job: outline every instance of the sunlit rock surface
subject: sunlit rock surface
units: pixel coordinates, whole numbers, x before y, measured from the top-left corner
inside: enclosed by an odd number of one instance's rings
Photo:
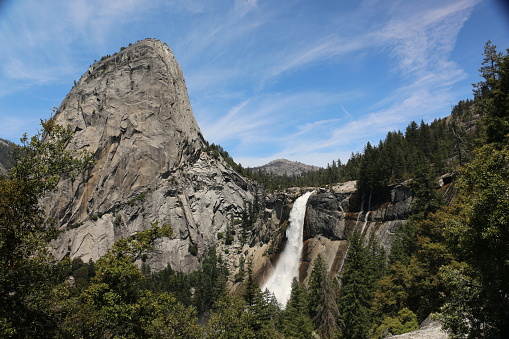
[[[54,118],[57,123],[70,126],[76,132],[68,147],[72,149],[86,149],[94,155],[95,165],[76,182],[62,181],[56,193],[46,198],[44,205],[50,216],[58,222],[63,233],[54,244],[54,251],[58,258],[66,256],[95,260],[102,256],[118,237],[131,235],[148,227],[153,222],[171,224],[175,233],[175,240],[162,239],[148,262],[156,270],[171,264],[174,269],[189,272],[199,267],[199,258],[217,243],[217,233],[224,231],[233,218],[240,218],[246,201],[253,200],[252,185],[232,170],[220,157],[212,157],[204,151],[205,143],[192,112],[182,71],[170,49],[158,40],[146,39],[92,65],[66,97]]]

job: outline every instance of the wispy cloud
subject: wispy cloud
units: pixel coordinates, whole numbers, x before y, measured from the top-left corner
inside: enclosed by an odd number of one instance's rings
[[[286,147],[278,152],[274,157],[287,157],[307,159],[311,159],[316,156],[321,158],[309,163],[316,164],[325,164],[322,157],[326,155],[332,155],[329,161],[336,159],[333,154],[341,154],[341,160],[346,161],[352,151],[362,151],[362,147],[368,140],[376,144],[385,137],[387,132],[404,128],[412,120],[419,121],[426,117],[433,117],[437,110],[449,104],[449,96],[439,91],[430,92],[424,89],[414,92],[403,100],[381,110],[370,113],[358,119],[347,121],[343,119],[321,121],[305,125],[319,129],[319,134],[308,134],[296,133],[288,136],[285,143]]]
[[[335,118],[337,119],[332,119],[320,120],[307,123],[303,124],[305,125],[298,126],[298,132],[293,135],[291,139],[295,138],[296,137],[308,134],[323,130],[330,130],[332,126],[336,125],[343,121],[343,119],[339,118]]]
[[[355,3],[292,1],[277,2],[246,0],[204,2],[199,0],[110,0],[86,0],[41,2],[34,0],[21,0],[10,7],[8,16],[0,19],[0,46],[10,46],[0,53],[0,98],[35,87],[67,83],[67,87],[84,72],[92,60],[140,38],[157,37],[170,45],[183,69],[197,119],[208,141],[221,144],[231,153],[248,164],[277,157],[323,164],[360,148],[368,139],[376,143],[388,130],[404,128],[409,121],[435,117],[446,112],[451,103],[451,90],[468,75],[451,57],[459,34],[480,0],[379,1],[367,0]],[[5,108],[0,108],[0,114],[6,114]]]
[[[217,118],[215,113],[208,114],[208,120],[205,116],[197,117],[204,136],[212,142],[228,145],[229,152],[237,158],[247,159],[241,154],[256,151],[259,157],[263,158],[265,154],[286,154],[287,158],[291,157],[290,150],[300,151],[305,149],[300,143],[323,143],[323,137],[332,133],[333,129],[345,123],[343,114],[340,108],[340,103],[360,97],[360,93],[348,92],[340,94],[308,91],[306,92],[267,94],[251,98],[242,102],[231,109],[224,115]],[[327,115],[331,118],[320,120],[316,119]],[[206,107],[198,107],[199,110],[206,110]]]
[[[448,3],[437,3],[429,7],[419,8],[418,12],[411,13],[410,8],[395,9],[387,15],[387,19],[381,30],[368,31],[347,41],[331,36],[320,41],[306,42],[307,48],[294,48],[294,53],[286,53],[284,60],[275,63],[265,75],[270,78],[320,62],[330,59],[340,59],[345,55],[352,57],[352,53],[363,51],[370,53],[378,53],[387,48],[394,59],[393,72],[401,74],[404,80],[399,88],[395,88],[385,97],[371,106],[380,108],[356,119],[341,105],[342,112],[349,117],[351,121],[333,119],[310,122],[300,127],[300,132],[290,134],[278,144],[283,145],[273,157],[299,158],[303,159],[335,154],[350,154],[345,150],[353,145],[362,145],[367,141],[378,142],[389,131],[403,128],[412,120],[418,120],[435,116],[439,112],[450,107],[450,87],[466,77],[464,71],[450,59],[450,54],[455,45],[458,34],[477,2],[468,0]],[[305,132],[325,126],[330,127],[307,137]]]
[[[246,14],[253,10],[257,7],[257,0],[235,0],[234,5],[234,9],[233,9],[235,20],[238,20],[246,16]]]
[[[312,41],[311,44],[307,41],[291,52],[285,53],[282,58],[277,60],[273,66],[265,75],[268,79],[277,77],[283,73],[298,70],[318,62],[333,58],[338,58],[345,54],[352,53],[366,47],[365,42],[357,40],[352,41],[339,39],[335,36],[330,36],[317,42]]]
[[[392,17],[381,31],[373,33],[377,40],[391,46],[393,55],[397,61],[397,66],[405,75],[413,76],[428,72],[446,64],[450,54],[455,45],[458,33],[469,16],[477,1],[471,0],[463,0],[450,3],[437,3],[432,6],[417,9],[404,7]]]

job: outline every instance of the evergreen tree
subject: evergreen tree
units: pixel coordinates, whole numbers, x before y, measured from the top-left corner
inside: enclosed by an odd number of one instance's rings
[[[310,276],[309,285],[309,304],[310,314],[314,322],[315,327],[322,338],[338,338],[340,334],[339,326],[338,322],[339,318],[339,310],[336,302],[337,296],[336,286],[334,285],[333,280],[329,277],[323,260],[320,254],[314,261],[313,269]]]
[[[46,220],[38,201],[46,194],[55,189],[61,177],[74,178],[90,164],[90,156],[83,152],[74,152],[66,150],[66,146],[72,135],[70,129],[56,125],[52,119],[41,123],[43,130],[38,134],[30,139],[25,135],[21,140],[21,146],[16,146],[14,167],[10,170],[7,177],[0,176],[0,337],[49,337],[56,326],[48,313],[47,305],[53,280],[58,278],[59,267],[54,265],[52,256],[48,252],[48,242],[58,234],[56,226]]]
[[[244,290],[243,297],[246,302],[249,306],[255,306],[258,304],[260,304],[262,299],[261,292],[256,281],[254,280],[252,272],[252,261],[248,261],[248,266],[247,275],[248,275]]]
[[[509,133],[509,54],[504,55],[496,50],[496,46],[489,41],[485,44],[483,65],[479,70],[484,80],[474,85],[474,93],[480,114],[483,116],[486,142],[490,143],[494,142],[499,143],[504,141]]]
[[[441,197],[436,189],[434,179],[434,174],[431,167],[430,167],[423,158],[414,173],[414,178],[411,183],[410,187],[415,200],[412,204],[412,215],[413,219],[422,219],[426,218],[428,214],[437,211],[443,202]]]
[[[349,248],[341,280],[342,285],[339,303],[339,307],[341,314],[341,331],[344,338],[357,339],[367,338],[368,337],[372,322],[371,306],[373,293],[369,273],[368,253],[362,243],[362,239],[359,232],[355,231],[350,240]]]
[[[247,306],[247,309],[250,315],[246,325],[250,327],[254,333],[257,333],[257,337],[262,338],[271,338],[275,337],[276,331],[276,319],[279,313],[277,303],[274,296],[269,293],[262,293],[252,274],[252,263],[249,261],[248,268],[248,275],[243,296]]]
[[[453,285],[476,291],[478,297],[470,299],[468,303],[468,318],[463,316],[460,320],[456,320],[455,328],[462,328],[467,330],[469,337],[502,338],[509,330],[509,256],[507,250],[509,246],[509,215],[507,207],[509,203],[509,146],[505,145],[500,150],[494,145],[486,145],[475,152],[476,159],[464,169],[460,184],[461,188],[459,200],[459,212],[451,218],[454,222],[448,223],[446,229],[446,239],[457,239],[456,254],[466,262],[467,266],[455,270],[461,272],[462,280],[452,278],[448,279]],[[453,311],[452,305],[458,305],[457,298],[465,293],[452,293],[446,311],[450,316]],[[475,290],[469,286],[478,286]],[[470,283],[465,285],[464,280]]]
[[[274,294],[267,289],[261,293],[262,294],[264,305],[258,315],[264,325],[262,332],[267,333],[274,333],[271,338],[278,337],[274,334],[278,332],[278,324],[281,318],[281,310],[278,302]]]
[[[411,256],[417,251],[415,239],[416,241],[416,229],[415,222],[409,219],[408,221],[399,226],[394,236],[389,257],[389,263],[392,265],[399,262],[405,265],[409,264]]]
[[[327,278],[327,274],[324,261],[321,255],[319,254],[313,263],[313,269],[310,276],[309,281],[309,304],[310,314],[313,318],[316,316],[318,308],[321,306],[322,300],[323,288],[325,284],[325,279]]]
[[[235,339],[239,338],[246,339],[252,339],[259,338],[250,325],[253,315],[246,307],[245,301],[240,297],[227,294],[218,299],[209,320],[206,325],[204,330],[205,334],[204,337],[211,339]]]
[[[234,217],[235,216],[231,215],[230,223],[227,226],[226,232],[225,235],[225,245],[230,245],[233,243],[234,239]],[[242,238],[242,242],[244,242],[245,236],[245,232],[243,227]]]
[[[150,229],[140,232],[131,238],[119,238],[109,251],[96,263],[97,273],[91,283],[78,297],[70,298],[66,292],[69,287],[65,284],[57,286],[53,305],[51,310],[55,313],[54,317],[59,318],[57,338],[158,338],[162,337],[183,338],[201,338],[201,330],[197,324],[196,310],[178,303],[170,293],[155,293],[140,289],[144,276],[135,263],[147,252],[153,250],[154,241],[163,236],[172,236],[172,230],[167,226],[159,227],[154,223]]]
[[[169,264],[165,269],[154,273],[145,274],[146,278],[142,282],[142,288],[158,293],[167,292],[172,294],[176,299],[176,300],[184,305],[189,306],[192,304],[191,286],[188,276],[181,272],[175,272]],[[144,267],[142,266],[142,272]]]
[[[368,271],[370,278],[373,290],[374,290],[379,279],[385,274],[386,270],[386,254],[384,248],[380,244],[377,238],[375,233],[373,232],[370,237],[367,248],[368,260]]]
[[[308,298],[306,289],[298,283],[297,279],[295,277],[292,282],[292,290],[290,298],[285,309],[282,313],[282,319],[281,330],[286,337],[307,339],[312,337],[313,327],[313,322],[309,314]]]
[[[207,257],[203,260],[201,269],[194,274],[194,285],[195,289],[194,300],[194,304],[200,313],[202,313],[210,309],[219,298],[227,293],[226,287],[228,272],[220,256],[218,256],[215,247],[209,250]]]

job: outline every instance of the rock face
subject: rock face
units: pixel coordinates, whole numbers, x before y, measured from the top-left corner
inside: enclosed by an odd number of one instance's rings
[[[449,337],[447,332],[443,330],[443,329],[439,321],[433,320],[428,317],[421,325],[419,329],[414,331],[399,335],[389,336],[386,338],[403,339],[446,339]]]
[[[312,269],[312,261],[321,254],[331,274],[335,274],[341,271],[348,246],[348,240],[355,229],[360,230],[367,240],[374,233],[383,247],[388,252],[391,246],[393,237],[398,228],[405,223],[411,211],[412,196],[410,190],[403,184],[392,187],[390,191],[389,199],[376,205],[370,203],[371,197],[360,195],[357,190],[355,181],[340,184],[329,189],[321,189],[311,196],[308,202],[304,226],[304,245],[300,275],[300,280],[306,282]]]
[[[286,159],[278,159],[272,161],[265,165],[258,167],[253,168],[253,170],[261,170],[267,173],[277,175],[286,175],[291,176],[296,175],[300,175],[304,172],[313,171],[320,169],[320,167],[309,165],[304,164],[299,162],[290,161]]]
[[[6,174],[8,169],[14,164],[13,153],[14,144],[11,142],[7,140],[3,139],[0,138],[0,175],[4,175]]]
[[[156,270],[171,264],[174,269],[189,272],[199,267],[199,257],[217,242],[216,233],[225,230],[228,224],[241,216],[246,201],[253,201],[252,185],[228,167],[222,158],[214,158],[204,151],[205,143],[192,112],[183,75],[170,49],[158,40],[146,39],[92,65],[66,97],[53,118],[58,124],[71,126],[75,134],[68,147],[72,149],[86,149],[94,155],[95,163],[81,179],[74,182],[64,181],[59,184],[58,191],[45,199],[44,205],[49,215],[60,223],[63,234],[54,244],[56,258],[68,256],[95,260],[102,256],[119,236],[128,236],[146,228],[153,222],[171,224],[176,235],[175,239],[162,239],[148,263]]]

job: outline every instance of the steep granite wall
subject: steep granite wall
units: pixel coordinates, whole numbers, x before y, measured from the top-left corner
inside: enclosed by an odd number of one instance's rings
[[[76,182],[62,181],[56,193],[46,198],[44,205],[49,215],[61,225],[62,235],[54,244],[54,251],[58,258],[66,256],[95,260],[102,256],[119,236],[128,236],[146,228],[153,222],[170,224],[175,231],[176,239],[162,239],[148,262],[156,270],[171,264],[174,269],[189,272],[199,267],[199,258],[217,243],[217,233],[225,230],[228,224],[235,218],[240,218],[246,201],[253,201],[253,186],[229,167],[221,158],[214,157],[204,152],[205,142],[192,112],[183,75],[170,49],[158,40],[148,39],[139,42],[91,66],[63,101],[54,118],[57,123],[70,126],[76,132],[68,147],[74,149],[86,149],[94,155],[95,165]]]
[[[312,269],[312,262],[320,253],[324,259],[331,274],[337,274],[342,268],[348,246],[348,239],[356,228],[368,239],[374,233],[384,248],[389,252],[395,232],[407,219],[410,213],[412,198],[410,190],[403,184],[392,187],[390,193],[390,197],[387,201],[372,205],[368,193],[363,196],[357,192],[356,183],[352,181],[341,184],[328,189],[321,189],[309,199],[304,228],[304,239],[303,260],[301,265],[300,280],[306,282]]]

